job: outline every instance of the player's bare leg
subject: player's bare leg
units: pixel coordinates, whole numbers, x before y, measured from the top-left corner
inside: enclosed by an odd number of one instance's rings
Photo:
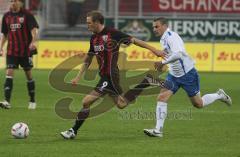
[[[164,122],[167,116],[167,103],[170,98],[173,94],[173,92],[172,91],[165,88],[162,88],[159,95],[157,99],[156,114],[156,127],[153,129],[144,129],[144,133],[149,136],[152,137],[162,137],[163,135],[163,130]]]
[[[223,89],[219,89],[216,93],[208,94],[207,94],[202,97],[201,97],[200,93],[193,97],[190,97],[190,99],[193,105],[197,108],[202,108],[207,106],[211,104],[217,100],[219,100],[223,102],[227,105],[230,106],[232,103],[231,97],[225,93]]]
[[[100,93],[94,90],[93,91],[88,94],[88,95],[83,98],[82,103],[83,107],[80,112],[79,112],[75,121],[75,123],[73,127],[66,131],[62,132],[61,131],[61,136],[65,138],[66,139],[74,139],[77,134],[77,132],[82,125],[88,117],[89,115],[90,110],[90,106],[102,96],[103,94]]]
[[[28,109],[36,109],[36,105],[37,105],[35,101],[35,81],[33,80],[31,68],[30,70],[28,69],[26,69],[24,70],[27,81],[27,86],[29,97],[30,97]]]
[[[1,102],[0,103],[0,107],[4,108],[5,109],[10,109],[11,107],[10,101],[11,99],[11,95],[13,87],[13,83],[14,69],[10,68],[9,70],[9,67],[6,71],[6,78],[4,86],[4,92],[5,100]]]
[[[121,99],[118,100],[123,103],[124,103],[125,100],[128,104],[134,102],[139,95],[141,94],[144,89],[150,86],[158,86],[162,88],[163,88],[165,84],[163,83],[166,81],[154,78],[153,77],[152,75],[148,74],[147,74],[142,81],[143,82],[141,82],[132,89],[131,89],[124,94]]]
[[[118,96],[113,99],[115,103],[119,109],[122,109],[126,107],[131,103],[135,101],[137,97],[141,94],[144,89],[152,85],[152,86],[156,86],[163,87],[165,82],[166,81],[153,78],[153,76],[149,74],[147,74],[141,82],[132,89],[131,89],[124,94]]]

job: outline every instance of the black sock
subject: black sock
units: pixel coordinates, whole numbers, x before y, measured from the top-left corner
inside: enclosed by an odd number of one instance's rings
[[[35,102],[35,81],[33,80],[31,80],[27,82],[28,93],[30,98],[30,102]]]
[[[77,132],[82,125],[89,115],[90,109],[89,108],[83,109],[85,108],[81,109],[82,110],[78,113],[77,118],[73,127],[71,128],[73,129],[75,134],[77,134]]]
[[[4,90],[5,100],[9,102],[10,102],[11,96],[13,85],[13,78],[6,78],[4,86]]]
[[[132,89],[131,89],[124,94],[124,98],[126,98],[128,102],[132,102],[133,101],[140,95],[144,88],[149,87],[150,85],[148,81],[146,80],[148,79],[144,79],[143,81]]]

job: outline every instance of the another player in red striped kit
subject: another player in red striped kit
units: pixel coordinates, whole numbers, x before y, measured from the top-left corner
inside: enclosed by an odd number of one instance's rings
[[[8,41],[6,57],[6,78],[4,86],[4,90],[5,100],[2,102],[0,102],[0,107],[7,109],[11,108],[10,102],[13,85],[14,69],[19,68],[19,64],[23,69],[26,75],[28,92],[30,97],[29,105],[29,109],[36,109],[35,94],[35,83],[33,79],[31,70],[33,66],[32,59],[33,52],[36,52],[37,40],[38,34],[38,30],[39,26],[36,20],[32,14],[23,8],[23,0],[10,0],[10,10],[3,15],[2,22],[2,26],[1,33],[3,34],[1,39],[0,46],[0,55],[3,56],[3,50],[4,44]]]
[[[87,14],[87,22],[88,30],[92,32],[93,34],[90,41],[90,48],[83,65],[78,74],[72,81],[73,84],[77,84],[83,74],[88,68],[92,61],[92,60],[95,55],[98,62],[100,79],[94,90],[84,97],[82,101],[83,108],[81,110],[78,114],[73,127],[66,131],[61,132],[61,136],[62,136],[66,139],[73,139],[77,134],[77,132],[84,122],[88,118],[90,111],[90,106],[95,102],[101,97],[107,94],[111,97],[118,108],[123,109],[139,95],[143,89],[147,87],[152,83],[154,79],[149,75],[145,77],[143,81],[134,88],[123,94],[120,84],[119,75],[118,61],[119,49],[121,44],[129,45],[131,43],[149,50],[158,56],[162,57],[163,51],[158,50],[144,42],[120,31],[112,28],[106,27],[104,24],[104,16],[100,12],[96,11],[92,11]]]

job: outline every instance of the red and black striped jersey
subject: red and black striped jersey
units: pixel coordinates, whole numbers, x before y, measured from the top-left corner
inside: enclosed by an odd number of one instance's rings
[[[97,59],[98,65],[99,63],[100,76],[111,76],[119,73],[118,64],[118,60],[119,50],[120,46],[122,43],[128,45],[131,43],[131,39],[132,37],[122,32],[112,28],[104,27],[104,28],[100,33],[92,35],[90,42],[90,48],[88,54],[88,55],[92,56],[95,55]]]
[[[2,28],[1,32],[8,38],[7,55],[12,56],[19,56],[21,57],[26,56],[30,56],[30,51],[29,46],[32,40],[31,30],[34,28],[39,28],[38,24],[36,20],[32,14],[24,9],[21,9],[19,12],[15,13],[11,11],[5,13],[2,19]]]

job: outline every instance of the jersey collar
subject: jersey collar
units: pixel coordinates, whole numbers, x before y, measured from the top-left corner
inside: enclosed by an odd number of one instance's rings
[[[167,35],[170,30],[170,28],[167,28],[165,32],[163,34],[161,38],[161,40],[165,39]]]

